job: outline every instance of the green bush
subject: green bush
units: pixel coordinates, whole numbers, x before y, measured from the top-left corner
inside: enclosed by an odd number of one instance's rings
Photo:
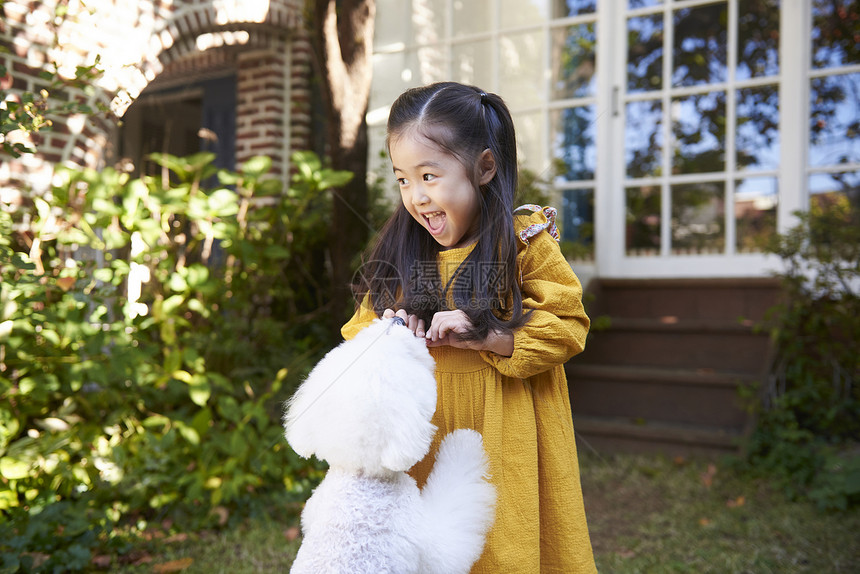
[[[769,312],[764,327],[769,329],[775,351],[773,367],[761,398],[757,426],[748,445],[748,460],[755,468],[769,470],[790,496],[813,499],[822,509],[844,509],[860,502],[860,390],[860,354],[857,346],[860,339],[860,217],[847,198],[826,208],[815,206],[809,213],[798,213],[799,224],[788,232],[775,238],[767,249],[782,259],[786,270],[781,274],[782,298]]]
[[[102,171],[58,169],[51,192],[16,210],[0,209],[0,514],[0,556],[3,572],[84,568],[94,550],[122,543],[117,534],[146,528],[147,523],[168,517],[177,524],[200,528],[264,511],[272,497],[303,499],[321,472],[288,449],[281,432],[281,405],[295,380],[328,345],[325,296],[329,288],[324,256],[330,200],[324,190],[344,184],[352,174],[325,169],[313,153],[295,153],[293,184],[285,191],[278,180],[266,177],[271,161],[261,157],[246,162],[236,174],[213,167],[214,154],[203,153],[185,158],[157,154],[153,159],[164,168],[163,176],[135,179],[109,168]]]

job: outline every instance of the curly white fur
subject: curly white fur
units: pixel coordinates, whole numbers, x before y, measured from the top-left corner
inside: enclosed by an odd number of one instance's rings
[[[494,514],[495,490],[487,481],[488,463],[479,433],[465,429],[452,432],[442,441],[433,470],[422,492],[405,472],[426,455],[436,429],[430,422],[436,403],[435,365],[423,341],[406,328],[389,321],[377,321],[350,340],[333,349],[311,372],[289,403],[284,421],[287,440],[297,453],[306,458],[314,455],[330,464],[329,471],[302,511],[303,541],[292,569],[292,573],[372,574],[466,574],[481,553]]]

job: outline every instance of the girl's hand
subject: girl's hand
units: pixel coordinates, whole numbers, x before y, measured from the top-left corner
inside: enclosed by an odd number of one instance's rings
[[[462,310],[454,310],[435,313],[426,336],[428,347],[447,345],[459,348],[474,350],[487,350],[503,356],[511,356],[514,349],[513,334],[491,331],[483,341],[467,340],[461,339],[460,335],[467,333],[473,326],[469,318]]]
[[[425,337],[425,324],[423,320],[418,318],[417,315],[410,315],[405,310],[401,309],[395,312],[393,309],[385,309],[381,318],[388,319],[396,316],[402,318],[409,329],[418,337]]]

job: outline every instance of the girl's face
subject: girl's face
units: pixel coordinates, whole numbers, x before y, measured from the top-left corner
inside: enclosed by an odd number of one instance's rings
[[[441,149],[430,141],[413,133],[407,133],[391,139],[389,147],[394,173],[399,185],[403,204],[415,220],[427,230],[444,249],[448,249],[466,246],[476,241],[480,216],[480,199],[477,190],[465,168],[457,158]],[[482,175],[480,184],[485,183]]]

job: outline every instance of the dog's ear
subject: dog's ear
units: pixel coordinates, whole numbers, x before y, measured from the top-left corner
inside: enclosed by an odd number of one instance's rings
[[[380,379],[380,393],[386,397],[386,406],[380,410],[381,425],[385,430],[385,438],[381,444],[380,459],[381,466],[391,471],[406,471],[425,456],[429,449],[437,428],[430,422],[435,410],[436,402],[435,379],[431,371],[413,368],[409,370],[405,369],[406,365],[392,365],[395,372]]]
[[[405,472],[424,457],[428,451],[437,428],[428,421],[423,424],[413,424],[408,428],[393,432],[388,436],[388,440],[381,452],[381,466],[389,470]]]
[[[316,444],[315,429],[319,423],[312,420],[316,414],[311,411],[314,404],[320,398],[315,391],[319,389],[310,385],[302,385],[288,402],[284,417],[285,438],[295,452],[304,458],[309,458],[315,454],[314,445]]]

